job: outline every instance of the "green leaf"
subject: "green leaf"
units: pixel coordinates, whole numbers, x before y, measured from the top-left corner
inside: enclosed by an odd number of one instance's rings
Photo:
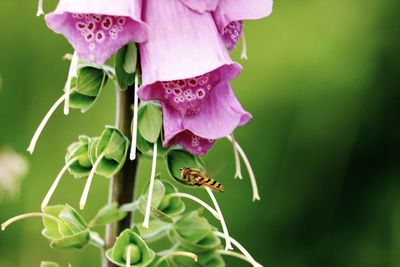
[[[138,252],[133,257],[136,262],[130,266],[141,267],[145,267],[149,265],[153,261],[155,254],[147,245],[144,240],[140,237],[138,233],[133,230],[128,229],[123,231],[117,239],[112,249],[107,250],[106,255],[109,260],[113,263],[119,266],[125,267],[126,265],[127,250],[131,245],[136,251],[140,251],[140,256]]]
[[[105,206],[99,210],[99,211],[94,218],[89,224],[90,227],[94,227],[101,226],[113,223],[121,220],[126,217],[127,213],[120,210],[117,203],[113,203]]]
[[[40,267],[60,267],[60,265],[54,262],[42,261],[40,265]]]
[[[129,51],[127,46],[124,46],[117,52],[114,65],[115,65],[115,71],[118,84],[121,90],[126,90],[128,86],[130,86],[134,84],[135,77],[134,74],[126,72],[126,71],[124,66],[129,64],[125,64],[126,58]]]
[[[137,46],[133,43],[129,43],[126,48],[125,57],[123,63],[123,68],[126,73],[130,74],[134,74],[136,70],[137,62]]]
[[[102,89],[105,85],[107,81],[108,77],[106,73],[101,69],[91,66],[86,66],[79,69],[77,80],[76,78],[73,82],[73,85],[70,97],[70,107],[72,108],[79,109],[83,112],[85,112],[91,108],[97,99]]]
[[[147,103],[140,108],[138,115],[138,128],[140,133],[145,140],[149,142],[154,144],[158,139],[161,133],[162,125],[162,112],[159,106],[152,103]]]
[[[184,150],[177,149],[175,150],[170,150],[167,155],[167,159],[166,162],[168,171],[171,177],[175,179],[180,182],[186,184],[182,181],[181,170],[183,168],[194,168],[198,169],[205,170],[205,167],[201,159],[195,156]]]

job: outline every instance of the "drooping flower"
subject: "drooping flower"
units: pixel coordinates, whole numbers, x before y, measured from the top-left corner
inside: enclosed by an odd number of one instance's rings
[[[163,106],[164,134],[164,146],[179,144],[189,151],[197,155],[204,155],[212,145],[215,139],[221,138],[231,133],[237,126],[245,124],[252,116],[244,111],[233,94],[229,81],[236,77],[241,71],[241,66],[231,60],[220,37],[210,13],[206,12],[202,13],[195,12],[179,1],[173,0],[167,0],[161,5],[155,0],[148,0],[145,9],[144,20],[152,30],[149,35],[148,41],[140,45],[143,82],[138,94],[142,100],[159,100]]]
[[[220,0],[218,5],[216,9],[212,12],[215,22],[220,33],[223,39],[229,50],[232,50],[236,45],[239,39],[243,32],[243,20],[252,20],[259,19],[266,17],[270,15],[272,11],[273,1],[271,0]]]
[[[113,0],[112,2],[105,0],[98,0],[94,1],[86,0],[60,0],[59,4],[54,12],[48,14],[45,18],[48,26],[54,31],[65,36],[77,52],[79,58],[95,63],[102,64],[115,52],[120,48],[130,42],[142,42],[146,41],[148,33],[148,28],[146,24],[141,21],[141,12],[142,0]]]

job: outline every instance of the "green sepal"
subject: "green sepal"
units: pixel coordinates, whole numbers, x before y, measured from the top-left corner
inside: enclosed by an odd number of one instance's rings
[[[108,204],[99,210],[95,217],[94,217],[92,221],[89,222],[89,227],[94,227],[101,226],[109,224],[120,221],[126,217],[127,213],[120,210],[117,203],[111,203],[113,204]]]
[[[172,243],[177,243],[186,248],[190,251],[196,253],[201,253],[215,249],[220,247],[221,242],[219,238],[213,234],[214,228],[209,223],[206,218],[200,216],[199,211],[196,210],[184,216],[175,222],[168,235]]]
[[[47,214],[58,218],[60,220],[56,221],[47,217],[43,217],[43,222],[44,228],[41,234],[48,239],[52,248],[81,248],[85,246],[90,240],[90,233],[86,223],[84,220],[76,210],[67,204],[63,205],[49,206],[43,209],[43,212]]]
[[[138,112],[138,130],[143,138],[148,142],[154,144],[159,138],[161,133],[162,127],[162,112],[160,106],[153,102],[147,102],[141,106]]]
[[[107,83],[108,77],[105,71],[99,68],[91,66],[85,66],[79,69],[77,78],[72,81],[72,85],[70,97],[70,107],[76,109],[81,109],[82,113],[88,111],[94,104],[98,98],[102,89],[105,85]]]
[[[137,46],[133,43],[128,43],[126,47],[125,56],[124,60],[122,64],[124,71],[129,74],[133,74],[136,72],[137,60]]]
[[[171,267],[171,266],[166,258],[165,260],[164,260],[158,265],[156,266],[159,267]],[[147,266],[149,267],[154,267],[156,263],[157,263],[160,258],[159,254],[158,256],[157,254],[153,261],[154,262],[150,263],[150,265]]]
[[[170,176],[179,182],[186,184],[182,179],[181,172],[181,168],[193,168],[203,170],[205,171],[205,164],[203,159],[199,157],[195,156],[184,150],[178,149],[171,149],[167,154],[166,159],[167,169]]]
[[[96,173],[107,178],[111,177],[119,171],[123,166],[126,160],[129,146],[129,141],[125,135],[117,129],[115,127],[107,126],[103,132],[98,140],[94,144],[95,147],[94,156],[91,150],[90,153],[93,165],[100,155],[104,153],[104,157],[103,158],[98,165],[96,169]]]
[[[183,213],[186,207],[180,197],[171,197],[171,194],[178,192],[178,189],[170,182],[158,179],[155,179],[152,201],[151,210],[151,215],[154,217],[163,221],[172,223],[174,221],[173,218]],[[148,183],[139,201],[139,209],[144,215],[146,208],[147,200],[149,185]]]
[[[42,261],[40,265],[40,267],[60,267],[60,265],[54,262]]]
[[[67,149],[67,153],[65,159],[66,163],[75,158],[78,158],[68,169],[72,176],[78,179],[84,178],[88,176],[92,167],[92,164],[89,155],[89,145],[92,141],[91,138],[85,135],[79,136],[79,141],[72,143]]]
[[[153,242],[165,237],[166,236],[169,229],[172,225],[171,223],[165,222],[160,220],[154,219],[155,220],[150,220],[149,227],[150,228],[145,228],[140,224],[137,226],[141,234],[141,237],[147,242]]]
[[[134,73],[129,73],[125,70],[126,68],[129,72],[131,69],[131,65],[128,61],[132,56],[128,54],[133,51],[131,47],[130,49],[128,44],[120,49],[119,50],[116,55],[114,65],[115,69],[115,73],[118,84],[121,90],[125,90],[130,86],[134,84],[135,78]]]
[[[126,250],[128,246],[133,245],[137,247],[140,251],[140,259],[136,262],[131,264],[131,266],[136,267],[144,267],[148,266],[153,260],[156,254],[149,248],[145,242],[139,235],[136,231],[128,229],[123,231],[117,239],[113,247],[106,252],[106,256],[110,261],[118,266],[126,267]]]
[[[145,140],[141,134],[139,130],[137,133],[137,148],[142,154],[143,155],[147,157],[152,157],[153,155],[154,144],[151,143]],[[166,149],[163,147],[162,140],[161,136],[160,136],[157,141],[157,156],[162,157],[168,152],[168,149]]]
[[[183,266],[192,267],[225,267],[226,265],[221,255],[214,251],[210,251],[205,253],[199,254],[197,254],[198,258],[198,262],[194,262],[192,259],[185,257],[174,257],[171,259],[172,265],[172,267],[179,267]],[[179,248],[176,250],[180,250]]]

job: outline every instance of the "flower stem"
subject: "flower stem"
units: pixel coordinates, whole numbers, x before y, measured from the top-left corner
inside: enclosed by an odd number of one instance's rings
[[[155,142],[154,145],[153,152],[153,156],[151,173],[149,189],[147,200],[145,216],[143,224],[144,229],[145,228],[149,228],[150,217],[152,200],[154,186],[157,162],[157,150],[158,150],[157,146],[157,142]]]
[[[233,133],[230,135],[232,139],[233,150],[235,162],[236,171],[235,172],[235,178],[242,180],[243,178],[241,171],[241,165],[240,158],[236,144],[235,138]]]
[[[198,259],[197,255],[190,252],[179,251],[175,251],[173,252],[169,252],[161,257],[160,258],[155,264],[153,267],[157,267],[166,259],[170,257],[179,256],[188,257],[192,258],[196,263]]]
[[[254,260],[254,259],[246,249],[236,240],[231,237],[230,236],[230,240],[242,253],[254,267],[261,267],[263,266]],[[226,238],[225,234],[217,231],[215,231],[214,234],[219,237],[224,239]]]
[[[43,0],[39,0],[38,2],[38,6],[36,16],[38,16],[38,17],[42,15],[44,15],[43,6]]]
[[[128,156],[125,164],[118,174],[110,179],[109,195],[108,202],[110,204],[116,202],[120,206],[132,202],[134,198],[134,190],[138,159],[134,161],[130,161]],[[133,85],[126,90],[122,90],[116,89],[117,98],[116,117],[116,127],[129,139],[131,139],[131,124],[133,117],[132,106],[134,103]],[[133,221],[133,216],[126,216],[125,218],[117,223],[111,224],[106,226],[106,248],[112,247],[117,237],[122,231],[131,226],[131,221]],[[113,267],[117,266],[111,263],[104,255],[102,267]]]
[[[196,202],[202,206],[210,212],[216,219],[220,220],[220,216],[219,216],[218,212],[209,205],[200,199],[192,195],[185,193],[173,193],[168,196],[170,197],[180,197],[190,199]]]
[[[89,175],[85,186],[79,203],[81,211],[82,210],[83,210],[86,204],[86,203],[91,185],[98,166],[104,157],[105,156],[104,152],[100,154],[96,161],[93,165]]]
[[[211,189],[207,187],[205,187],[205,188],[211,199],[214,204],[216,210],[219,215],[221,224],[225,238],[226,242],[225,250],[233,250],[233,248],[231,244],[231,240],[223,215],[218,203]]]
[[[56,217],[45,213],[39,212],[32,212],[34,213],[29,213],[16,216],[8,220],[1,225],[1,230],[4,231],[8,226],[17,221],[28,218],[37,217],[45,217],[53,220],[57,222],[61,222],[61,220],[60,219]]]
[[[249,174],[253,192],[253,201],[259,201],[260,199],[258,188],[254,172],[250,163],[245,153],[238,143],[237,142],[233,140],[231,136],[227,136],[226,138],[234,144],[236,144],[237,149],[239,153],[243,160]]]
[[[65,165],[61,170],[55,179],[53,183],[41,204],[41,209],[43,210],[48,204],[50,200],[60,181],[64,174],[71,165],[78,160],[77,156],[76,158],[73,158],[65,164]]]
[[[138,89],[139,83],[138,78],[138,74],[136,71],[135,77],[134,96],[134,103],[133,124],[132,137],[130,155],[130,159],[135,161],[136,157],[137,135],[138,127],[138,101],[139,103],[138,96]]]
[[[27,150],[30,154],[33,154],[35,147],[39,137],[47,123],[50,118],[55,111],[61,104],[65,99],[66,95],[65,94],[61,96],[50,109],[41,122],[34,135]]]

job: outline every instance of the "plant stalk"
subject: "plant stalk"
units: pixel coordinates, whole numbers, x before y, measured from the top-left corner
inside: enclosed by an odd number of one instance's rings
[[[120,172],[110,179],[109,196],[108,202],[111,203],[117,202],[119,206],[133,202],[134,198],[134,191],[136,176],[138,160],[132,161],[129,158],[129,153],[128,153],[125,165]],[[133,117],[133,111],[132,107],[134,102],[134,85],[123,91],[116,88],[117,94],[116,121],[116,127],[129,139],[131,139],[131,124]],[[118,235],[124,230],[131,227],[131,223],[133,220],[133,215],[127,217],[119,222],[107,226],[105,240],[107,249],[113,246]],[[103,267],[115,267],[115,265],[108,261],[104,255],[103,257]]]

